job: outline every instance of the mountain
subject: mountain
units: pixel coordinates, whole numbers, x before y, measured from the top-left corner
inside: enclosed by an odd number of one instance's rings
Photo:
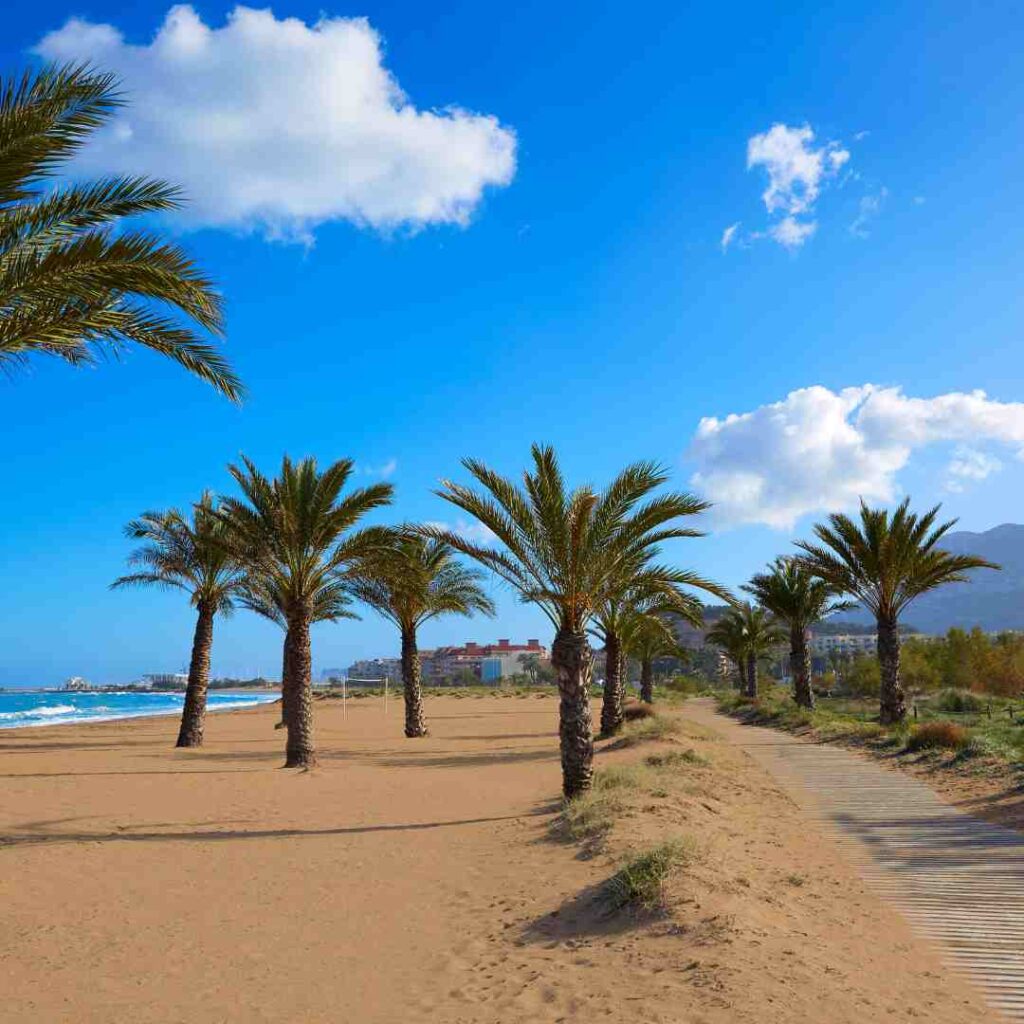
[[[954,626],[970,629],[976,625],[987,631],[1024,628],[1024,525],[1007,523],[981,533],[960,531],[947,534],[940,545],[951,553],[976,555],[1000,565],[1001,571],[975,570],[971,582],[944,586],[915,600],[903,615],[907,623],[926,633],[935,634],[942,633]],[[848,622],[870,622],[869,614],[858,611],[843,617]]]

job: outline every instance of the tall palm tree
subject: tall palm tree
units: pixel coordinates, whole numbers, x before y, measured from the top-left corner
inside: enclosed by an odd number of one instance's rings
[[[197,613],[184,706],[176,747],[196,747],[202,744],[205,718],[215,614],[230,615],[241,581],[241,567],[225,543],[225,529],[211,494],[205,493],[194,507],[191,519],[175,508],[166,512],[148,511],[126,525],[125,532],[129,538],[146,542],[129,556],[128,563],[139,570],[115,580],[111,588],[150,585],[185,590]]]
[[[731,657],[740,657],[744,665],[741,675],[747,697],[758,697],[758,662],[785,639],[785,634],[779,625],[766,609],[746,602],[732,606],[705,635],[708,641],[720,647]]]
[[[290,682],[291,672],[291,645],[289,641],[285,598],[275,579],[247,574],[242,580],[238,594],[238,603],[279,626],[284,632],[281,679],[282,705],[281,720],[275,728],[285,727],[288,720],[294,689]],[[351,598],[338,584],[321,588],[317,592],[310,623],[333,622],[343,619],[358,619],[357,615],[350,611]]]
[[[651,602],[628,607],[622,623],[623,654],[634,658],[640,663],[640,697],[642,702],[649,704],[653,703],[653,666],[656,659],[664,657],[685,657],[685,652],[679,643],[669,616],[682,614],[673,603]],[[703,619],[698,613],[686,617],[693,625],[700,625]]]
[[[765,573],[756,574],[742,589],[752,595],[756,602],[788,626],[790,635],[790,662],[794,680],[794,698],[797,704],[809,709],[814,707],[808,634],[813,624],[836,612],[854,607],[856,603],[838,599],[837,591],[826,581],[811,574],[799,560],[790,557],[776,559]]]
[[[718,596],[725,596],[724,590],[688,572],[673,570],[659,566],[646,566],[640,570],[629,566],[620,579],[609,586],[595,611],[591,633],[604,642],[606,664],[601,716],[601,734],[607,736],[613,735],[621,729],[624,719],[625,671],[626,648],[624,632],[634,619],[656,609],[665,614],[672,613],[699,627],[703,622],[702,606],[699,600],[681,589],[687,585],[701,588],[706,585]],[[669,639],[674,643],[676,637],[668,626]]]
[[[797,542],[804,554],[802,560],[807,569],[827,582],[834,590],[849,595],[875,615],[877,627],[877,648],[881,674],[880,723],[898,723],[906,717],[906,701],[900,678],[899,617],[908,605],[917,597],[947,583],[969,581],[968,570],[981,568],[1000,569],[998,565],[974,556],[953,554],[938,547],[939,541],[958,522],[954,519],[936,526],[939,504],[922,515],[909,512],[909,496],[891,514],[885,508],[871,509],[862,500],[858,523],[845,514],[831,514],[826,524],[815,525],[814,533],[820,543]]]
[[[592,778],[593,742],[589,691],[592,675],[592,654],[586,630],[610,583],[618,578],[622,566],[642,563],[645,554],[666,539],[691,536],[693,532],[677,523],[708,507],[692,495],[675,493],[652,497],[652,492],[667,480],[667,474],[653,463],[637,463],[627,468],[601,493],[586,485],[568,491],[552,448],[533,445],[531,469],[524,472],[521,487],[473,458],[462,462],[482,489],[478,490],[446,480],[438,494],[492,530],[499,547],[478,544],[448,530],[422,528],[426,534],[443,540],[481,563],[544,612],[556,630],[550,658],[560,692],[560,740],[564,795],[570,799],[589,788]]]
[[[479,586],[484,574],[458,563],[452,548],[443,541],[395,530],[391,532],[389,543],[361,563],[349,584],[350,593],[398,627],[400,635],[406,737],[413,738],[427,735],[422,699],[421,666],[417,644],[417,631],[422,624],[439,616],[451,614],[470,616],[477,612],[493,616],[494,604]]]
[[[91,364],[103,350],[117,353],[130,344],[148,348],[174,360],[236,402],[243,388],[223,356],[188,323],[216,335],[223,332],[222,303],[212,284],[182,249],[149,232],[123,228],[121,222],[129,216],[177,209],[183,202],[176,186],[143,177],[114,177],[96,181],[51,185],[64,166],[123,105],[115,77],[80,65],[53,66],[0,82],[0,366],[17,366],[34,354],[57,356],[74,365]]]
[[[376,549],[383,532],[378,527],[353,532],[354,525],[368,512],[391,502],[392,485],[381,483],[340,495],[352,472],[352,461],[345,458],[320,471],[313,457],[294,462],[285,455],[278,477],[271,479],[262,474],[244,455],[241,466],[228,466],[244,498],[222,498],[221,514],[227,526],[233,547],[260,591],[272,593],[287,624],[286,642],[288,695],[283,697],[287,730],[286,767],[312,767],[316,762],[312,723],[310,627],[320,607],[331,604],[337,594],[344,592],[343,577],[357,561]]]

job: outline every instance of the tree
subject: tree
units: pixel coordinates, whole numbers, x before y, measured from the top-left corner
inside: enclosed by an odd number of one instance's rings
[[[617,580],[609,584],[594,614],[594,625],[591,632],[604,642],[606,662],[601,718],[601,733],[605,736],[615,735],[621,728],[624,720],[625,669],[626,647],[624,631],[644,614],[673,613],[696,626],[703,624],[702,605],[698,600],[681,589],[685,584],[708,590],[722,597],[725,591],[692,573],[673,570],[659,566],[638,567],[626,565]],[[674,633],[666,623],[669,645],[674,653],[678,649]]]
[[[223,332],[222,303],[212,284],[180,247],[161,240],[156,234],[122,227],[123,220],[134,215],[177,209],[183,202],[176,186],[143,177],[114,177],[92,182],[50,186],[53,178],[123,104],[115,78],[78,65],[53,66],[0,82],[0,366],[18,366],[34,355],[56,356],[73,365],[91,365],[102,351],[117,353],[129,345],[142,346],[174,360],[236,402],[243,395],[240,382],[219,352],[190,327],[188,321],[217,336]]]
[[[281,679],[282,705],[281,719],[275,728],[286,727],[295,690],[291,683],[291,646],[289,642],[286,598],[275,578],[257,575],[247,575],[243,579],[238,592],[238,603],[279,626],[284,632]],[[310,622],[314,624],[321,622],[334,622],[340,619],[359,619],[350,609],[351,598],[340,586],[325,586],[317,591]]]
[[[806,708],[814,708],[814,698],[811,682],[811,669],[808,634],[811,626],[835,612],[855,607],[854,602],[838,600],[837,592],[826,581],[813,575],[795,558],[777,558],[767,572],[755,575],[750,583],[742,587],[763,607],[788,626],[790,637],[790,662],[794,680],[794,697],[797,704]]]
[[[538,678],[541,662],[540,655],[536,653],[523,653],[518,656],[517,660],[524,672],[527,676],[531,685],[536,685]]]
[[[862,500],[859,524],[845,514],[831,514],[826,524],[815,525],[814,533],[820,543],[798,542],[806,569],[827,582],[835,591],[851,596],[875,615],[881,680],[879,721],[883,724],[900,723],[906,716],[906,701],[900,678],[899,617],[908,605],[917,597],[947,583],[968,581],[968,570],[980,568],[999,569],[997,565],[975,556],[952,554],[936,546],[957,520],[935,526],[939,505],[920,516],[909,511],[909,497],[891,514],[885,508],[871,509]]]
[[[650,496],[668,477],[653,463],[637,463],[626,469],[601,493],[586,485],[568,491],[552,447],[532,446],[532,468],[524,472],[521,487],[477,460],[467,459],[462,463],[482,488],[478,490],[445,480],[438,494],[494,532],[497,547],[475,543],[448,530],[426,529],[428,535],[439,537],[488,568],[546,614],[556,631],[550,658],[560,692],[560,740],[564,795],[571,799],[589,788],[592,778],[593,742],[589,693],[592,674],[592,655],[586,629],[607,589],[624,565],[641,563],[646,553],[663,541],[693,534],[676,522],[708,507],[693,496],[678,493]]]
[[[421,667],[417,644],[417,631],[422,624],[436,617],[451,614],[470,616],[477,612],[493,616],[494,604],[480,588],[482,574],[457,562],[452,548],[445,542],[395,530],[391,532],[389,542],[359,565],[347,586],[353,595],[398,627],[401,639],[401,659],[405,713],[405,735],[410,738],[427,736],[422,700]]]
[[[706,634],[706,639],[724,650],[727,655],[743,666],[740,677],[747,696],[753,698],[758,697],[758,662],[785,639],[785,634],[777,623],[764,608],[745,602],[728,609]]]
[[[205,718],[215,614],[231,614],[241,580],[240,565],[225,544],[225,529],[210,493],[205,493],[194,507],[191,519],[176,508],[166,512],[148,511],[126,525],[125,532],[129,538],[146,542],[129,556],[129,564],[140,570],[114,580],[112,588],[146,585],[180,589],[189,594],[190,602],[197,612],[183,712],[176,747],[196,747],[202,744]]]
[[[640,699],[647,704],[653,703],[653,665],[655,660],[662,657],[684,657],[685,653],[680,646],[668,616],[670,614],[680,614],[679,608],[672,602],[655,602],[632,604],[626,610],[621,623],[622,650],[624,654],[636,658],[640,665]],[[698,613],[688,620],[698,626],[702,621]]]
[[[736,669],[738,688],[743,693],[747,693],[746,649],[744,625],[741,617],[730,613],[731,609],[719,617],[706,632],[705,641],[719,648]]]
[[[241,467],[232,465],[228,468],[243,493],[243,499],[224,497],[220,507],[233,547],[257,590],[274,594],[287,625],[286,654],[288,694],[283,696],[287,732],[286,767],[312,767],[316,762],[312,723],[310,627],[319,609],[346,594],[344,578],[355,563],[376,551],[384,541],[385,532],[378,527],[354,531],[353,527],[367,512],[389,503],[394,489],[383,482],[341,495],[352,472],[352,460],[341,459],[320,472],[314,457],[295,462],[285,455],[277,479],[268,479],[243,455]]]

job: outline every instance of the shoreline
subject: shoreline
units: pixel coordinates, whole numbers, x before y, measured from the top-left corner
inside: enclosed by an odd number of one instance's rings
[[[127,710],[86,717],[37,721],[0,722],[0,733],[43,728],[53,729],[94,725],[159,718],[180,718],[182,707],[135,711]],[[219,691],[227,695],[238,696],[245,702],[228,703],[220,706],[208,705],[207,715],[218,715],[270,706],[280,700],[279,691],[262,690],[257,694],[237,694],[231,691]],[[111,696],[141,693],[146,691],[109,691],[105,694],[95,693],[99,696]],[[0,691],[1,692],[36,693],[42,692],[69,695],[80,691],[22,691]]]

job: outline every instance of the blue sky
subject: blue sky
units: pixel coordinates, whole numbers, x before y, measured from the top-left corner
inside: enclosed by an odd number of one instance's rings
[[[192,614],[176,594],[107,593],[128,549],[121,525],[144,508],[185,505],[205,488],[228,489],[225,465],[243,451],[269,470],[283,454],[355,458],[368,481],[388,469],[398,497],[391,519],[456,520],[431,489],[472,454],[511,474],[524,467],[531,440],[554,443],[571,479],[601,483],[631,459],[655,458],[720,501],[711,537],[678,545],[671,557],[735,586],[853,492],[940,502],[970,530],[1021,519],[1024,434],[1021,266],[1024,78],[1019,66],[1024,19],[1009,2],[976,13],[959,4],[847,6],[841,19],[818,5],[754,6],[483,4],[275,5],[274,15],[303,21],[364,16],[383,39],[383,62],[416,112],[462,108],[467,136],[394,141],[396,178],[332,187],[371,145],[303,96],[236,40],[213,79],[169,70],[149,46],[168,13],[168,5],[42,2],[8,15],[3,65],[6,74],[38,59],[31,51],[72,17],[118,29],[125,40],[104,51],[130,71],[132,96],[191,87],[197,108],[233,91],[254,126],[269,100],[247,96],[257,66],[315,154],[288,163],[291,139],[274,146],[280,196],[311,198],[301,218],[284,200],[230,216],[253,148],[236,153],[202,132],[164,138],[139,108],[131,145],[93,153],[90,171],[146,159],[145,170],[188,177],[203,215],[168,223],[219,283],[228,302],[228,353],[251,393],[239,410],[174,366],[139,352],[87,372],[41,361],[0,383],[6,429],[0,563],[9,601],[0,622],[0,685],[55,684],[74,672],[96,681],[127,681],[146,671],[178,669],[187,659]],[[218,628],[213,671],[223,674],[278,671],[279,634],[242,613]],[[320,628],[313,637],[316,669],[396,648],[389,628],[368,614],[362,622]],[[444,621],[423,631],[423,644],[547,634],[541,617],[499,592],[499,623]],[[453,214],[403,216],[403,204],[444,193],[458,175],[480,189]],[[43,50],[90,55],[96,37],[79,24]],[[787,216],[815,230],[798,246],[772,238]],[[223,30],[229,6],[196,4],[194,23]],[[478,146],[514,138],[514,156]],[[747,167],[752,138],[769,156]],[[363,210],[361,225],[344,212],[349,199]],[[701,418],[716,417],[695,448]],[[723,231],[739,223],[725,252]]]

